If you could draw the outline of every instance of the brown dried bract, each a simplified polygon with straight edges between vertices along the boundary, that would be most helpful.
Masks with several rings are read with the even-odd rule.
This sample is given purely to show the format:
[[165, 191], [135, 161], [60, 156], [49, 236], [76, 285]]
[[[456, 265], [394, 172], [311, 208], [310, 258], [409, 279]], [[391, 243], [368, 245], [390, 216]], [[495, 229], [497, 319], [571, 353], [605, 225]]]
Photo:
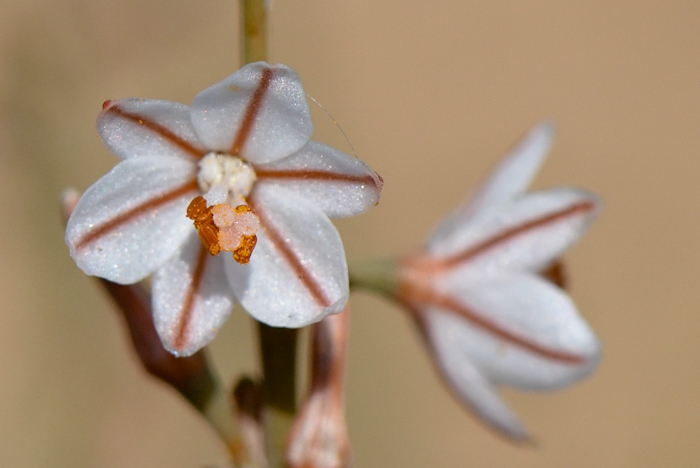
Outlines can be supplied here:
[[218, 255], [220, 249], [218, 235], [219, 230], [214, 222], [212, 212], [212, 207], [207, 207], [205, 199], [201, 196], [196, 196], [187, 208], [187, 217], [194, 221], [194, 225], [197, 230], [200, 239], [211, 255]]

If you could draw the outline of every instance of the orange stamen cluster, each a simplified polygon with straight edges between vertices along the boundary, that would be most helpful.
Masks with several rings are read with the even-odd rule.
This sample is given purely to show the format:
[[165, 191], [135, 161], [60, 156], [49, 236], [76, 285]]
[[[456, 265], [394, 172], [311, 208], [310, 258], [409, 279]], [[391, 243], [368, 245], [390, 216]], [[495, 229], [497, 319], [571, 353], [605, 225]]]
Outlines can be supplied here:
[[221, 250], [232, 252], [235, 261], [242, 264], [248, 264], [257, 241], [258, 222], [250, 207], [244, 205], [240, 205], [234, 208], [225, 203], [207, 207], [206, 200], [201, 196], [197, 196], [189, 205], [187, 211], [187, 217], [193, 220], [200, 239], [211, 255], [217, 255]]

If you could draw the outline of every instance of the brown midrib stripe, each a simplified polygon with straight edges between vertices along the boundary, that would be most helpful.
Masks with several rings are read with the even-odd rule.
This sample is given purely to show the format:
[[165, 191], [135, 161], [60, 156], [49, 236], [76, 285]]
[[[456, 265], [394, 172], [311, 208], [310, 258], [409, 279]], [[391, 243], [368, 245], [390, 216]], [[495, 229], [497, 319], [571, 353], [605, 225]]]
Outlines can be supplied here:
[[305, 180], [312, 179], [322, 181], [334, 181], [372, 185], [377, 186], [375, 179], [369, 175], [365, 176], [358, 176], [341, 174], [324, 171], [302, 170], [276, 170], [256, 169], [256, 175], [259, 180], [268, 179], [280, 179], [284, 180], [293, 179], [301, 179]]
[[475, 257], [495, 247], [499, 244], [526, 232], [533, 229], [539, 228], [549, 223], [555, 222], [572, 215], [580, 213], [584, 213], [592, 211], [595, 207], [594, 203], [590, 202], [582, 202], [573, 205], [565, 209], [511, 228], [461, 253], [445, 259], [437, 261], [435, 266], [439, 269], [454, 267]]
[[529, 351], [534, 354], [553, 360], [571, 364], [582, 364], [588, 360], [584, 357], [579, 355], [558, 351], [531, 341], [510, 331], [503, 329], [497, 324], [472, 311], [455, 300], [447, 296], [434, 295], [427, 301], [432, 305], [446, 309], [463, 317], [473, 325], [486, 331], [504, 340], [509, 343]]
[[188, 153], [197, 159], [203, 158], [206, 152], [196, 148], [175, 133], [150, 119], [134, 114], [127, 112], [120, 108], [117, 103], [108, 108], [105, 112], [115, 114], [134, 123], [145, 127], [169, 141], [174, 145]]
[[208, 255], [207, 250], [200, 245], [198, 247], [198, 255], [196, 264], [191, 283], [189, 284], [182, 307], [174, 338], [173, 345], [178, 352], [184, 347], [188, 330], [190, 325], [194, 309], [194, 301], [198, 290], [201, 284], [203, 277]]
[[294, 271], [296, 275], [312, 296], [317, 303], [322, 307], [329, 307], [331, 303], [320, 286], [309, 272], [301, 263], [294, 252], [292, 251], [279, 233], [274, 228], [267, 218], [265, 213], [260, 208], [251, 196], [249, 203], [254, 212], [258, 217], [267, 237]]
[[244, 147], [251, 132], [257, 116], [260, 110], [263, 99], [270, 85], [273, 73], [271, 68], [263, 68], [259, 83], [252, 96], [245, 111], [243, 119], [234, 140], [231, 151], [231, 155], [240, 156], [242, 148]]
[[185, 195], [190, 192], [199, 190], [196, 180], [192, 179], [183, 185], [163, 194], [149, 200], [121, 214], [101, 225], [92, 229], [76, 242], [76, 249], [83, 248], [100, 237], [126, 223], [147, 213], [148, 212]]

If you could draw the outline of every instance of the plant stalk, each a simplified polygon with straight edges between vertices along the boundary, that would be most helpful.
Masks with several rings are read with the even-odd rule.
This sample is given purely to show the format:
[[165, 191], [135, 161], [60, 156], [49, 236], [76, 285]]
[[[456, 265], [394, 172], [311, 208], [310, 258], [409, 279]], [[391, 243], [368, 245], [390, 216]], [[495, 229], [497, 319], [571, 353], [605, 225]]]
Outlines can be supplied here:
[[[266, 443], [270, 468], [284, 468], [284, 455], [286, 448], [287, 435], [293, 423], [296, 411], [296, 371], [297, 331], [292, 329], [276, 328], [260, 323], [258, 325], [263, 376], [265, 408]], [[267, 15], [266, 0], [240, 0], [241, 12], [241, 31], [242, 59], [243, 65], [259, 61], [267, 61]]]
[[265, 0], [240, 0], [241, 10], [241, 33], [242, 37], [241, 46], [241, 56], [243, 65], [254, 62], [267, 60], [267, 9], [265, 4]]

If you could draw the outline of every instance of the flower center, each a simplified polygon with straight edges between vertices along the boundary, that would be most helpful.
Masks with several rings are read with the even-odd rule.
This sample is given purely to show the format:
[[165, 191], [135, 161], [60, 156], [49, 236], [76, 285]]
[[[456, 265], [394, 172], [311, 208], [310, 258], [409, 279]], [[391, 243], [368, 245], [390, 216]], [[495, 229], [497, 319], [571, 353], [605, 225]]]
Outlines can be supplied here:
[[245, 203], [245, 199], [250, 193], [257, 178], [254, 170], [251, 165], [234, 156], [221, 153], [211, 152], [206, 155], [200, 160], [197, 180], [200, 188], [209, 206], [229, 201], [232, 206]]
[[232, 251], [234, 260], [243, 264], [248, 263], [257, 241], [256, 234], [260, 226], [259, 220], [246, 203], [246, 198], [250, 193], [257, 178], [252, 166], [233, 156], [213, 152], [204, 156], [200, 162], [197, 178], [200, 189], [205, 195], [194, 198], [187, 209], [187, 216], [192, 219], [201, 241], [211, 255], [218, 255], [220, 251]]

